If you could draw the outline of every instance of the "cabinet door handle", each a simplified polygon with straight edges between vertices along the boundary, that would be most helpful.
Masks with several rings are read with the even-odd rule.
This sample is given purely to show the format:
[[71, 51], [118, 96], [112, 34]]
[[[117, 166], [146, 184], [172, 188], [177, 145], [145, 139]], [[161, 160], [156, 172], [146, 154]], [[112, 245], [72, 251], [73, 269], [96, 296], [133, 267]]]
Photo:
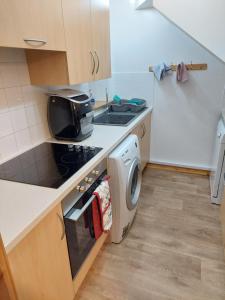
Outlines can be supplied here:
[[141, 139], [143, 139], [146, 133], [146, 129], [145, 124], [142, 124], [142, 134]]
[[98, 74], [100, 65], [100, 62], [99, 57], [96, 51], [94, 51], [95, 54], [97, 58], [97, 63], [96, 74]]
[[62, 227], [61, 241], [62, 240], [63, 240], [65, 236], [65, 226], [63, 218], [58, 212], [57, 215], [61, 223]]
[[29, 44], [32, 43], [38, 43], [43, 45], [47, 44], [47, 41], [45, 40], [36, 39], [30, 38], [24, 38], [24, 41]]
[[94, 75], [96, 65], [95, 58], [91, 50], [90, 53], [92, 59], [92, 63], [93, 67], [92, 68], [92, 75]]

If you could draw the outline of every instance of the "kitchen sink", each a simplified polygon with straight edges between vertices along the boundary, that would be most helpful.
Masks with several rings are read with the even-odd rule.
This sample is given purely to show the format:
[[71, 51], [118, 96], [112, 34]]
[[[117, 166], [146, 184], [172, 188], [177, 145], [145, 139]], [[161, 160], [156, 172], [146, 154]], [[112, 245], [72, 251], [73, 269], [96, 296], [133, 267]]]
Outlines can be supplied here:
[[100, 125], [108, 125], [121, 126], [125, 126], [129, 125], [131, 121], [139, 115], [140, 114], [134, 113], [127, 113], [109, 112], [108, 110], [94, 117], [93, 124]]

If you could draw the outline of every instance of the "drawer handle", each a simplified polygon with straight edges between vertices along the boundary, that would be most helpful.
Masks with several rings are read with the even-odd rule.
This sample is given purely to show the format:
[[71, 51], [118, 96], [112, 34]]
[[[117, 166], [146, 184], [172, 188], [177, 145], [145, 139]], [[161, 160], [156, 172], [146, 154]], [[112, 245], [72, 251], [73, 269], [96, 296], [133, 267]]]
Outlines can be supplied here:
[[91, 50], [90, 52], [90, 56], [91, 54], [93, 68], [92, 69], [92, 75], [94, 75], [95, 68], [96, 64], [94, 56]]
[[92, 196], [91, 197], [81, 209], [77, 209], [67, 218], [70, 220], [77, 222], [82, 215], [94, 200], [95, 200], [96, 196], [94, 195]]
[[62, 231], [61, 240], [63, 240], [65, 236], [65, 226], [64, 221], [62, 217], [58, 212], [57, 215], [62, 225]]
[[96, 51], [95, 50], [95, 54], [97, 58], [97, 63], [96, 74], [98, 74], [100, 65], [100, 62], [99, 57]]
[[30, 38], [24, 38], [24, 41], [29, 44], [32, 43], [38, 43], [43, 45], [47, 44], [47, 41], [45, 40], [36, 39]]

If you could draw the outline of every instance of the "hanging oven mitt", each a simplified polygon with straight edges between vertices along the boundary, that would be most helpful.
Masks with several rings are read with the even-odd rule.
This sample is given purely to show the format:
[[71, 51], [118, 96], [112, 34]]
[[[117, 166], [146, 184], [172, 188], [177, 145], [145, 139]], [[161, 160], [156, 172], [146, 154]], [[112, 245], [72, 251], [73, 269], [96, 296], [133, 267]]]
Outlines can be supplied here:
[[101, 228], [103, 232], [107, 232], [111, 229], [112, 223], [112, 208], [111, 201], [109, 184], [108, 179], [110, 178], [105, 178], [98, 187], [93, 194], [94, 195], [96, 196], [97, 200], [100, 217], [101, 223]]

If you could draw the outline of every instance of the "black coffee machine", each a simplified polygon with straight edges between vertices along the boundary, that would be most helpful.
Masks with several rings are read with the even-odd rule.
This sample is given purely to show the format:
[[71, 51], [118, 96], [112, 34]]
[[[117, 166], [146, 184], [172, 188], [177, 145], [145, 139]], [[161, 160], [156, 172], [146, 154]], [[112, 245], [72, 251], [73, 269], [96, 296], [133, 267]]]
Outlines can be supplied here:
[[83, 93], [75, 90], [69, 89], [60, 90], [54, 91], [48, 93], [49, 97], [48, 106], [48, 122], [50, 130], [53, 136], [54, 137], [59, 140], [63, 140], [79, 142], [85, 139], [91, 135], [93, 131], [93, 126], [92, 122], [94, 113], [93, 112], [90, 97]]

